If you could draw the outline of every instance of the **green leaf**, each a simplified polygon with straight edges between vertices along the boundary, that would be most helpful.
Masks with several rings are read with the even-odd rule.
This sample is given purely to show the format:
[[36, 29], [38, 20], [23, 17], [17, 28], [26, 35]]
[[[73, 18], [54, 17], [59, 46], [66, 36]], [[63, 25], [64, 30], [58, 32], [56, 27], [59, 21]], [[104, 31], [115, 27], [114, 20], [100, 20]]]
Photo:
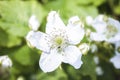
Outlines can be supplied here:
[[21, 39], [20, 38], [13, 35], [10, 35], [4, 31], [5, 30], [0, 29], [0, 46], [7, 47], [12, 47], [16, 45], [20, 45], [21, 43]]
[[40, 23], [41, 23], [46, 14], [46, 12], [41, 5], [42, 4], [36, 3], [38, 2], [34, 0], [32, 1], [23, 1], [18, 0], [14, 1], [0, 1], [0, 27], [4, 32], [1, 34], [0, 34], [2, 37], [1, 39], [0, 37], [0, 41], [4, 42], [2, 43], [0, 43], [1, 46], [7, 47], [11, 47], [19, 45], [22, 41], [23, 38], [25, 37], [29, 30], [28, 23], [29, 18], [33, 15], [37, 15], [36, 16], [38, 19]]
[[29, 46], [24, 46], [20, 47], [20, 48], [13, 51], [12, 52], [10, 55], [11, 58], [15, 61], [22, 65], [27, 66], [29, 66], [35, 64], [36, 61], [39, 61], [39, 55], [34, 52], [36, 51], [34, 51], [29, 48], [27, 47]]
[[[102, 76], [98, 76], [98, 80], [116, 80], [115, 75], [117, 74], [115, 73], [114, 72], [114, 67], [109, 63], [103, 60], [101, 60], [100, 64], [104, 72]], [[113, 74], [114, 74], [114, 75], [113, 76]]]
[[21, 24], [14, 23], [2, 22], [1, 20], [0, 24], [1, 28], [5, 31], [10, 35], [13, 35], [17, 37], [24, 37], [28, 31], [29, 31], [28, 26], [24, 26]]
[[62, 66], [68, 77], [68, 80], [81, 80], [82, 79], [82, 75], [79, 73], [80, 69], [78, 69], [72, 68], [74, 67], [68, 64], [63, 64], [63, 66]]
[[120, 5], [116, 6], [115, 6], [113, 10], [114, 10], [115, 14], [120, 15]]
[[45, 12], [41, 5], [39, 4], [35, 1], [25, 1], [27, 2], [19, 1], [1, 1], [0, 4], [0, 16], [1, 14], [0, 23], [0, 27], [4, 29], [9, 33], [13, 35], [19, 36], [22, 37], [26, 35], [29, 29], [28, 25], [28, 21], [29, 19], [32, 15], [36, 15], [39, 21], [42, 22], [42, 20], [45, 16]]
[[[67, 23], [68, 19], [73, 16], [77, 16], [76, 15], [82, 18], [84, 18], [89, 15], [94, 17], [97, 16], [98, 12], [97, 8], [95, 7], [97, 6], [89, 5], [84, 5], [78, 4], [81, 2], [78, 2], [82, 0], [77, 0], [77, 2], [72, 0], [54, 0], [52, 1], [51, 1], [45, 4], [46, 9], [51, 10], [58, 10], [56, 11], [60, 12], [60, 16], [65, 20], [65, 23]], [[88, 1], [83, 0], [86, 2]]]
[[102, 4], [106, 2], [106, 0], [92, 0], [94, 5], [96, 6], [100, 6]]
[[58, 70], [48, 73], [44, 73], [42, 72], [37, 75], [37, 80], [67, 80], [67, 76], [63, 70], [60, 69], [56, 69]]

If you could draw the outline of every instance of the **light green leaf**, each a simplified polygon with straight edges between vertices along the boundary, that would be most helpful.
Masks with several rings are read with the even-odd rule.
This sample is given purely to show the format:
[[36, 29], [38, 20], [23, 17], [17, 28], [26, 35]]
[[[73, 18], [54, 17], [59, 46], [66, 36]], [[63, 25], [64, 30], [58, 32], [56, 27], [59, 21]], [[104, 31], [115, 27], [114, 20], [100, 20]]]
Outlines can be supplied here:
[[93, 1], [93, 5], [98, 6], [99, 6], [107, 1], [105, 0], [91, 0]]
[[33, 15], [36, 15], [37, 19], [38, 17], [39, 22], [42, 22], [42, 20], [45, 16], [46, 11], [45, 13], [45, 11], [40, 4], [39, 4], [35, 1], [25, 1], [27, 2], [19, 1], [1, 1], [0, 4], [0, 17], [1, 15], [0, 22], [0, 27], [6, 30], [11, 34], [16, 35], [21, 37], [25, 36], [25, 35], [28, 31], [29, 30], [28, 23], [29, 18]]
[[115, 6], [113, 10], [114, 10], [114, 12], [118, 15], [120, 15], [120, 5], [116, 6]]
[[[84, 18], [89, 15], [94, 17], [97, 16], [98, 12], [97, 8], [95, 7], [97, 6], [91, 5], [84, 5], [78, 4], [81, 2], [78, 2], [82, 0], [77, 0], [77, 2], [72, 0], [53, 0], [55, 1], [51, 1], [45, 4], [46, 9], [51, 10], [57, 10], [60, 14], [60, 16], [65, 20], [65, 24], [69, 18], [73, 16], [77, 16], [76, 15], [82, 18]], [[87, 1], [83, 0], [86, 2], [87, 2]], [[90, 0], [89, 1], [92, 2]]]

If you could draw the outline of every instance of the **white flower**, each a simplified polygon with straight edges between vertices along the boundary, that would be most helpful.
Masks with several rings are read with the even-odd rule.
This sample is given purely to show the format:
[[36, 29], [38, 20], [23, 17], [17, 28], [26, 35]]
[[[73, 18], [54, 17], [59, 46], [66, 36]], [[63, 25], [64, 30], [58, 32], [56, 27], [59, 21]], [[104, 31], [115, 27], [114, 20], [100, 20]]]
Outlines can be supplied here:
[[75, 45], [79, 43], [83, 39], [84, 35], [84, 30], [79, 18], [76, 16], [69, 19], [68, 24], [66, 27], [60, 18], [59, 15], [56, 11], [51, 11], [48, 16], [47, 19], [46, 29], [46, 33], [41, 32], [37, 31], [38, 32], [30, 31], [28, 34], [26, 38], [29, 43], [35, 47], [43, 51], [41, 55], [41, 57], [39, 63], [41, 69], [45, 72], [49, 72], [53, 71], [59, 67], [59, 66], [62, 62], [67, 63], [73, 66], [77, 69], [81, 67], [82, 63], [81, 58], [82, 54], [78, 48]]
[[92, 26], [96, 31], [97, 32], [92, 32], [90, 36], [92, 40], [99, 41], [104, 41], [111, 42], [112, 43], [117, 41], [120, 40], [120, 22], [114, 19], [110, 18], [107, 17], [103, 15], [98, 15], [100, 16], [96, 17], [92, 24]]
[[12, 66], [12, 62], [10, 58], [6, 55], [4, 56], [0, 56], [0, 63], [3, 68], [11, 67]]
[[37, 31], [40, 25], [40, 24], [35, 15], [32, 15], [30, 18], [28, 24], [29, 22], [29, 26], [33, 31]]
[[120, 69], [120, 41], [117, 41], [115, 44], [115, 56], [114, 56], [110, 59], [110, 63], [111, 61], [116, 69]]
[[98, 67], [97, 65], [96, 70], [97, 75], [101, 76], [101, 74], [102, 76], [104, 72], [103, 71], [101, 67], [99, 65]]
[[120, 54], [116, 54], [115, 56], [110, 59], [110, 63], [111, 61], [116, 69], [120, 69]]

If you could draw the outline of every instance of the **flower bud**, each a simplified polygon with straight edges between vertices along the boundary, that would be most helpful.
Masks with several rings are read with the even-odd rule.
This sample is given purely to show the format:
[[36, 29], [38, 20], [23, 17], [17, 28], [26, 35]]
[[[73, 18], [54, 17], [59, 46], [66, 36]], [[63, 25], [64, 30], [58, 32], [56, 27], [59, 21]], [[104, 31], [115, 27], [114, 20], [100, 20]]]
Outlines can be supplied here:
[[6, 55], [4, 56], [0, 56], [0, 66], [2, 66], [4, 68], [11, 67], [12, 66], [12, 62], [8, 56]]
[[32, 15], [30, 18], [28, 24], [29, 22], [29, 26], [33, 31], [37, 31], [40, 25], [40, 24], [35, 15]]
[[87, 54], [87, 52], [88, 52], [90, 47], [89, 46], [88, 44], [84, 43], [80, 45], [79, 44], [79, 48], [83, 55], [84, 53], [84, 55]]

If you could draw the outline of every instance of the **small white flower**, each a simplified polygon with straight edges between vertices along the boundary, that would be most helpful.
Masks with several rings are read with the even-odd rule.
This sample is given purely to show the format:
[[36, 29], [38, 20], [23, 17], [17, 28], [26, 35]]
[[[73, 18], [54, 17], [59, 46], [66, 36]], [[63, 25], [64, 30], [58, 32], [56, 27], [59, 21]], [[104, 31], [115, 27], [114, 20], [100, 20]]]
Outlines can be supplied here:
[[30, 18], [28, 24], [29, 22], [29, 26], [33, 31], [37, 31], [40, 25], [40, 24], [35, 15], [32, 15]]
[[99, 64], [99, 57], [98, 56], [94, 56], [93, 59], [96, 64]]
[[96, 72], [98, 76], [104, 75], [102, 74], [104, 73], [101, 67], [99, 66], [96, 67]]
[[116, 54], [115, 56], [110, 59], [110, 63], [111, 61], [116, 69], [120, 69], [120, 54]]
[[6, 55], [4, 56], [0, 56], [0, 63], [3, 68], [11, 67], [12, 66], [12, 62], [10, 58]]
[[78, 48], [75, 45], [79, 43], [83, 39], [84, 35], [84, 30], [79, 18], [76, 16], [69, 19], [68, 24], [66, 27], [60, 18], [59, 15], [56, 11], [51, 11], [48, 16], [47, 19], [46, 29], [46, 33], [41, 32], [37, 31], [38, 32], [30, 31], [28, 34], [26, 38], [29, 43], [35, 47], [43, 51], [41, 55], [41, 57], [39, 63], [41, 69], [45, 72], [49, 72], [53, 71], [59, 67], [59, 66], [62, 62], [67, 63], [73, 66], [77, 69], [81, 67], [82, 63], [81, 58], [82, 54]]
[[120, 40], [120, 22], [114, 19], [110, 18], [107, 17], [103, 15], [98, 15], [100, 16], [96, 17], [92, 24], [92, 26], [96, 31], [97, 32], [92, 32], [90, 36], [92, 40], [99, 41], [104, 41], [111, 42], [112, 43], [117, 41]]

